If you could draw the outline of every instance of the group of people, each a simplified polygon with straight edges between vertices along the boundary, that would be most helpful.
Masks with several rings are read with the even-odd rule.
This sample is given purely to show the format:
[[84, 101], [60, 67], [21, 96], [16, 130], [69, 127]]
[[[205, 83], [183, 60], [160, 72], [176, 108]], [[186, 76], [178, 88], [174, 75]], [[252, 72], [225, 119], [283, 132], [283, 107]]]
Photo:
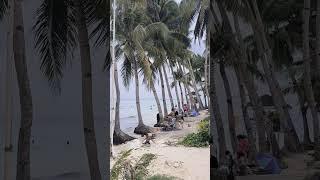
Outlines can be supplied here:
[[[249, 156], [249, 143], [247, 137], [244, 135], [238, 135], [237, 138], [238, 142], [236, 151], [235, 156], [236, 154], [236, 159], [234, 159], [231, 152], [226, 150], [225, 155], [226, 158], [222, 164], [221, 169], [226, 170], [224, 171], [227, 175], [227, 179], [230, 180], [234, 180], [235, 178], [235, 174], [244, 175], [247, 173], [248, 162]], [[219, 167], [218, 162], [216, 157], [212, 156], [210, 158], [210, 164], [211, 168], [218, 169]]]

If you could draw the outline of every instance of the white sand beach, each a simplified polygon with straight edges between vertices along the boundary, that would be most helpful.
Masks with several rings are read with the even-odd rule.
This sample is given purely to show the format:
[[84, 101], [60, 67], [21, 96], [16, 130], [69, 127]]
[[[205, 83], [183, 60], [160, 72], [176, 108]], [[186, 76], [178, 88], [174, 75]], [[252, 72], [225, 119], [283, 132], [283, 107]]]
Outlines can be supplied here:
[[[191, 117], [185, 118], [184, 127], [180, 130], [171, 131], [165, 132], [156, 131], [156, 137], [153, 143], [152, 141], [150, 145], [142, 145], [144, 138], [137, 136], [136, 135], [137, 139], [122, 145], [114, 146], [114, 150], [115, 158], [121, 152], [126, 150], [133, 149], [132, 153], [129, 158], [135, 159], [139, 159], [143, 154], [148, 153], [156, 154], [157, 158], [151, 162], [151, 164], [149, 167], [150, 175], [161, 174], [172, 176], [186, 180], [209, 180], [210, 166], [210, 151], [209, 147], [205, 148], [200, 148], [186, 147], [178, 145], [175, 145], [179, 140], [189, 134], [197, 131], [197, 125], [200, 121], [208, 116], [207, 111], [202, 111], [199, 116], [195, 117]], [[111, 168], [114, 163], [116, 158], [111, 160]]]

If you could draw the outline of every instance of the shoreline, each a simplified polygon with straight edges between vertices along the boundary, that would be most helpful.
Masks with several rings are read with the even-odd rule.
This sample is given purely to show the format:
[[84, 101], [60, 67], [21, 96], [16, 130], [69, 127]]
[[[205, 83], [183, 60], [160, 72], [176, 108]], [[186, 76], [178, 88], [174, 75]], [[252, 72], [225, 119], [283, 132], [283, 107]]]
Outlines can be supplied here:
[[208, 111], [201, 111], [199, 116], [195, 117], [189, 117], [185, 118], [184, 126], [182, 129], [171, 131], [159, 131], [155, 132], [156, 136], [153, 143], [152, 141], [150, 145], [142, 145], [144, 138], [138, 135], [134, 135], [138, 139], [119, 145], [115, 145], [113, 148], [115, 158], [110, 158], [110, 167], [112, 167], [118, 156], [121, 152], [126, 150], [133, 149], [129, 158], [133, 160], [139, 159], [143, 154], [150, 153], [154, 154], [158, 157], [151, 162], [150, 166], [148, 167], [149, 171], [149, 175], [154, 175], [159, 174], [164, 175], [173, 176], [179, 179], [190, 180], [210, 180], [210, 151], [209, 147], [201, 148], [187, 147], [179, 145], [175, 145], [179, 140], [183, 138], [187, 135], [191, 133], [197, 132], [197, 124], [202, 120], [209, 116]]

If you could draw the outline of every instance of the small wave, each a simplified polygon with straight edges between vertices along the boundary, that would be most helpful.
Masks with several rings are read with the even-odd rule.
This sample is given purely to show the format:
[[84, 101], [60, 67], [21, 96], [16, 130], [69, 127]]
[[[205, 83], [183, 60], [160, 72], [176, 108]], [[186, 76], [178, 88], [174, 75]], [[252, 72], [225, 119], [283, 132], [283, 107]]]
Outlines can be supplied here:
[[134, 115], [130, 115], [132, 116], [123, 117], [120, 119], [129, 119], [127, 118], [133, 119], [131, 118], [136, 118], [136, 116]]

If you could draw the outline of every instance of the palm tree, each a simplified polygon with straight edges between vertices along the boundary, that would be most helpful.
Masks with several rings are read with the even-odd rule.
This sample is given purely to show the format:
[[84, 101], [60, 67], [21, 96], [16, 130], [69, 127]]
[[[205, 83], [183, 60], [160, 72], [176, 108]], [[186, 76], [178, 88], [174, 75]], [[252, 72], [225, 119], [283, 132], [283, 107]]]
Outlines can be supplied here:
[[[222, 163], [225, 158], [226, 144], [225, 134], [222, 119], [220, 112], [220, 108], [216, 92], [215, 73], [215, 61], [213, 56], [210, 56], [210, 92], [209, 90], [210, 96], [210, 103], [211, 107], [210, 112], [213, 116], [210, 116], [210, 122], [216, 122], [216, 126], [218, 135], [219, 151], [219, 156], [220, 164]], [[211, 43], [215, 42], [212, 40], [214, 40], [212, 35], [211, 34], [210, 39], [210, 52], [214, 52], [214, 49], [211, 49], [211, 48], [215, 47]], [[213, 127], [211, 123], [211, 134], [213, 129]]]
[[[75, 1], [74, 4], [67, 1], [58, 1], [60, 2], [46, 0], [42, 4], [37, 12], [37, 20], [34, 26], [36, 37], [36, 45], [41, 57], [41, 69], [49, 81], [51, 87], [60, 93], [60, 81], [63, 76], [63, 69], [66, 63], [66, 59], [67, 53], [71, 53], [78, 41], [79, 46], [81, 63], [82, 93], [82, 102], [83, 122], [85, 142], [91, 178], [99, 180], [101, 177], [98, 160], [97, 147], [95, 135], [92, 96], [92, 80], [91, 59], [88, 30], [87, 29], [87, 21], [89, 17], [90, 10], [96, 9], [98, 1], [90, 2], [85, 2]], [[67, 33], [64, 32], [68, 29]]]
[[170, 84], [169, 83], [168, 76], [166, 70], [165, 63], [162, 67], [166, 83], [167, 91], [169, 96], [171, 107], [171, 109], [174, 108], [174, 104], [173, 99], [171, 92]]
[[161, 87], [162, 97], [164, 112], [164, 116], [167, 116], [168, 114], [167, 106], [166, 102], [166, 98], [164, 84], [163, 76], [161, 68], [158, 69], [160, 79], [160, 83]]
[[186, 60], [188, 60], [187, 64], [188, 62], [188, 66], [190, 75], [193, 88], [195, 92], [196, 97], [199, 104], [199, 107], [201, 110], [205, 108], [204, 107], [201, 99], [200, 96], [198, 89], [196, 85], [195, 75], [194, 74], [194, 70], [191, 64], [191, 59], [193, 58], [197, 58], [197, 56], [193, 55], [191, 57]]
[[[120, 91], [118, 77], [118, 70], [117, 63], [115, 62], [113, 67], [114, 71], [114, 77], [116, 96], [115, 115], [115, 123], [113, 135], [113, 144], [117, 145], [120, 144], [127, 142], [125, 141], [130, 141], [134, 139], [135, 139], [122, 131], [120, 125]], [[120, 49], [117, 50], [120, 51]], [[118, 53], [120, 53], [119, 51]]]
[[310, 58], [309, 37], [309, 29], [310, 9], [310, 0], [306, 0], [304, 1], [303, 22], [303, 48], [304, 68], [304, 84], [305, 92], [309, 108], [310, 108], [311, 113], [313, 120], [314, 133], [315, 151], [315, 157], [316, 159], [320, 159], [320, 151], [319, 122], [318, 111], [317, 113], [313, 89], [312, 90], [311, 73], [311, 69], [310, 64], [311, 58]]
[[[5, 102], [6, 106], [5, 113], [5, 121], [6, 119], [5, 126], [5, 144], [4, 161], [4, 165], [3, 176], [4, 180], [8, 180], [12, 179], [11, 176], [11, 171], [10, 171], [12, 156], [13, 149], [12, 140], [12, 96], [11, 91], [13, 79], [12, 77], [13, 75], [13, 56], [12, 52], [13, 48], [12, 43], [12, 30], [13, 26], [12, 24], [13, 12], [12, 1], [10, 1], [7, 7], [8, 30], [7, 33], [7, 40], [8, 46], [7, 44], [6, 66], [6, 95]], [[0, 21], [1, 19], [1, 9], [0, 12]], [[0, 5], [0, 9], [3, 6], [5, 5]]]
[[[14, 0], [12, 8], [13, 14], [13, 52], [16, 72], [17, 76], [19, 92], [20, 101], [21, 119], [18, 142], [17, 163], [16, 179], [27, 180], [31, 180], [30, 171], [30, 142], [31, 130], [33, 118], [33, 110], [32, 97], [27, 67], [26, 58], [24, 31], [24, 27], [23, 14], [22, 7], [23, 1], [18, 0]], [[5, 12], [8, 1], [1, 1], [0, 6], [0, 19]]]
[[316, 57], [318, 77], [320, 77], [320, 53], [319, 55], [320, 49], [320, 2], [317, 1], [317, 8], [316, 12], [317, 10], [316, 23], [316, 53], [317, 51], [316, 56]]
[[180, 87], [181, 92], [180, 90], [181, 96], [181, 102], [180, 99], [178, 91], [177, 82], [177, 81], [174, 75], [174, 73], [175, 73], [171, 64], [168, 65], [171, 71], [171, 73], [173, 76], [173, 81], [171, 85], [171, 87], [174, 87], [175, 89], [176, 96], [179, 110], [181, 110], [184, 103], [182, 92], [182, 90]]

